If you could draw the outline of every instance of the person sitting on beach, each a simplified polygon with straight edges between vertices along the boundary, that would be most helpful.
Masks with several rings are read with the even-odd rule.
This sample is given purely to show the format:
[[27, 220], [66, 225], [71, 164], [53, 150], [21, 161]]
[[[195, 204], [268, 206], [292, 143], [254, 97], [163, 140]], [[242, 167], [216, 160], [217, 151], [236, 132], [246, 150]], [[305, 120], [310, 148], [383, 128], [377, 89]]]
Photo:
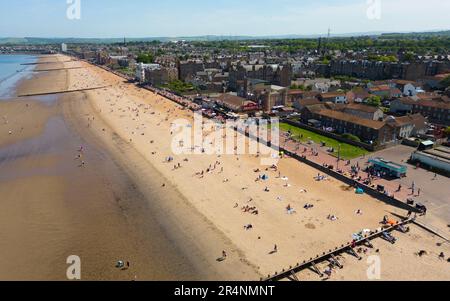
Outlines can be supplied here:
[[338, 218], [334, 215], [328, 215], [327, 219], [328, 219], [332, 221], [336, 221]]
[[246, 225], [245, 224], [244, 229], [248, 231], [249, 230], [253, 229], [253, 225], [251, 224], [247, 224], [249, 225]]
[[427, 252], [425, 250], [421, 250], [418, 252], [418, 256], [421, 257], [425, 255], [427, 255]]

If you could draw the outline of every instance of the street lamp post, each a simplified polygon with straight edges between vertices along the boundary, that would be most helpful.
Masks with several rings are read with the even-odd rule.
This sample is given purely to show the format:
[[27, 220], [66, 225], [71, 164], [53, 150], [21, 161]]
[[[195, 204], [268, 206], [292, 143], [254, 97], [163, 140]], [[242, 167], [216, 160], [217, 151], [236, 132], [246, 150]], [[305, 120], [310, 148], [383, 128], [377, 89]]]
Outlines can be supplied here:
[[341, 144], [339, 144], [338, 147], [338, 151], [337, 166], [337, 170], [339, 170], [340, 155], [341, 148]]

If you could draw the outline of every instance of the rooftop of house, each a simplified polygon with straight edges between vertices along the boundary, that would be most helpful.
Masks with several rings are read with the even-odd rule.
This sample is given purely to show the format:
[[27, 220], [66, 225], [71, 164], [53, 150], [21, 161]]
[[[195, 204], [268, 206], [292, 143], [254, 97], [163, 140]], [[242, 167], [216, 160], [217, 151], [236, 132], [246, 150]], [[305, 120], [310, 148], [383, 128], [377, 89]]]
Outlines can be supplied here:
[[398, 80], [393, 80], [393, 81], [395, 84], [405, 86], [403, 85], [411, 84], [415, 86], [418, 85], [417, 83], [413, 81], [404, 80], [396, 79]]
[[288, 95], [303, 95], [305, 91], [297, 89], [292, 89], [288, 91]]
[[399, 99], [400, 102], [404, 104], [413, 105], [417, 105], [442, 109], [450, 110], [450, 98], [446, 96], [441, 96], [438, 98], [431, 98], [409, 97], [404, 97]]
[[428, 100], [432, 99], [439, 100], [442, 98], [442, 95], [436, 94], [438, 93], [429, 92], [426, 92], [422, 93], [418, 93], [416, 96], [412, 97], [413, 99], [418, 100]]
[[257, 104], [253, 102], [241, 97], [234, 95], [226, 93], [224, 93], [217, 97], [216, 96], [216, 100], [225, 104], [231, 107], [236, 110], [240, 109], [244, 106], [250, 104]]
[[390, 91], [391, 88], [387, 85], [378, 85], [380, 86], [376, 86], [369, 88], [369, 91], [374, 92]]
[[355, 98], [359, 98], [364, 99], [370, 97], [370, 93], [368, 91], [361, 87], [358, 87], [347, 93], [348, 95], [353, 94]]
[[400, 95], [403, 93], [399, 90], [401, 89], [395, 88], [391, 88], [390, 90], [390, 94], [393, 95]]
[[317, 104], [321, 104], [320, 100], [314, 97], [315, 98], [306, 98], [297, 100], [296, 103], [297, 103], [302, 106], [307, 106]]
[[344, 111], [347, 110], [353, 110], [360, 111], [368, 113], [374, 113], [381, 110], [379, 108], [372, 106], [369, 105], [352, 103], [345, 106]]
[[427, 119], [420, 114], [415, 114], [411, 115], [408, 115], [400, 117], [396, 117], [394, 121], [398, 124], [396, 125], [402, 126], [410, 124], [412, 124], [419, 128], [423, 128], [424, 127], [426, 122], [427, 122]]
[[332, 98], [341, 97], [345, 97], [346, 95], [346, 93], [344, 92], [330, 92], [328, 93], [323, 93], [322, 92], [321, 97], [325, 99]]
[[271, 91], [278, 92], [288, 89], [286, 88], [281, 86], [275, 85], [257, 84], [259, 85], [255, 85], [254, 90], [255, 91], [260, 91], [269, 90]]

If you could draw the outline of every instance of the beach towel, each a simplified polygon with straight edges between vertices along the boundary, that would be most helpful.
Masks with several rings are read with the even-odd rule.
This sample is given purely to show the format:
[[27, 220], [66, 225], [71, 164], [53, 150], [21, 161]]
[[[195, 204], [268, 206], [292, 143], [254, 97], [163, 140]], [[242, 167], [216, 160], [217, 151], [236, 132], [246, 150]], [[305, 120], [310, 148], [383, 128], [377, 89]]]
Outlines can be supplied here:
[[356, 190], [356, 194], [364, 194], [364, 190], [361, 188], [357, 188]]

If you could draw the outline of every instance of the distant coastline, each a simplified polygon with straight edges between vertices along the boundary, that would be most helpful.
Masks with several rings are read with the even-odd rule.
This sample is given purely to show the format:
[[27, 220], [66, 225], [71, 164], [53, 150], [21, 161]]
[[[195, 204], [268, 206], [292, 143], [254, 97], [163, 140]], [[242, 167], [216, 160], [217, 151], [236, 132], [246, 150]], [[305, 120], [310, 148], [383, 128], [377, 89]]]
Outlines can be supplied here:
[[[134, 37], [130, 36], [126, 37], [100, 38], [78, 37], [55, 37], [51, 38], [37, 37], [0, 37], [0, 45], [42, 45], [68, 43], [69, 44], [104, 44], [123, 43], [125, 38], [125, 42], [165, 42], [186, 41], [190, 42], [197, 41], [209, 42], [218, 41], [237, 41], [295, 39], [316, 39], [320, 37], [326, 37], [327, 33], [321, 34], [287, 34], [260, 36], [254, 35], [209, 35], [187, 36], [171, 36], [149, 37]], [[415, 35], [438, 36], [450, 36], [450, 29], [444, 30], [433, 30], [420, 32], [416, 31], [395, 32], [376, 31], [364, 32], [344, 33], [340, 34], [338, 33], [330, 34], [330, 38], [340, 38], [363, 37], [372, 36], [372, 37], [395, 36], [408, 36]]]

